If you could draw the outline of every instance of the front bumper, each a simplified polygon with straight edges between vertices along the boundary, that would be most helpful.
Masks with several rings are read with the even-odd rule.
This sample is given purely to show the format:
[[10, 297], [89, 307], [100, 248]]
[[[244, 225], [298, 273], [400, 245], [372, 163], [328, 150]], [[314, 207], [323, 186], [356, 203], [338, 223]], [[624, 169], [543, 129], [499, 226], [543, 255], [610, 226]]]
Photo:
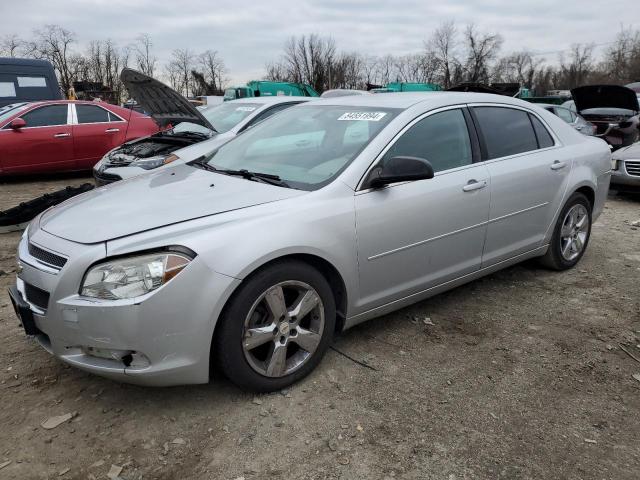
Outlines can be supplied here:
[[615, 186], [640, 188], [640, 160], [633, 160], [629, 161], [623, 160], [618, 160], [618, 167], [616, 170], [612, 170], [611, 184]]
[[[34, 337], [46, 350], [64, 362], [88, 372], [121, 381], [143, 385], [160, 386], [205, 383], [209, 381], [209, 365], [211, 341], [215, 325], [228, 291], [232, 290], [240, 281], [214, 272], [197, 257], [175, 279], [152, 293], [135, 299], [108, 301], [84, 297], [78, 294], [81, 280], [88, 267], [105, 256], [105, 244], [89, 245], [76, 244], [38, 230], [28, 240], [25, 235], [20, 243], [19, 254], [21, 269], [17, 281], [18, 300], [29, 305], [37, 330]], [[67, 258], [65, 265], [58, 271], [42, 264], [28, 253], [28, 241]], [[49, 294], [48, 300], [35, 302], [29, 296], [28, 285]]]

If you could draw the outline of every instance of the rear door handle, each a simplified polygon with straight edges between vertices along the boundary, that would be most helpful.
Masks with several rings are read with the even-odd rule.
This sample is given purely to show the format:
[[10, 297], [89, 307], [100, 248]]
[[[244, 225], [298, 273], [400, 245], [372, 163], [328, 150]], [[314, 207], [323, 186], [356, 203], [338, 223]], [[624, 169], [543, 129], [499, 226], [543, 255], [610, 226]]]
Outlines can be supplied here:
[[105, 133], [113, 133], [118, 132], [121, 130], [118, 128], [110, 128], [105, 130]]
[[553, 170], [559, 170], [566, 167], [566, 163], [557, 160], [553, 162], [553, 164], [549, 167]]
[[59, 133], [54, 135], [54, 138], [62, 138], [69, 137], [72, 135], [69, 133]]
[[487, 184], [486, 180], [477, 181], [474, 179], [472, 179], [461, 189], [465, 192], [469, 192], [482, 189], [486, 187], [488, 185]]

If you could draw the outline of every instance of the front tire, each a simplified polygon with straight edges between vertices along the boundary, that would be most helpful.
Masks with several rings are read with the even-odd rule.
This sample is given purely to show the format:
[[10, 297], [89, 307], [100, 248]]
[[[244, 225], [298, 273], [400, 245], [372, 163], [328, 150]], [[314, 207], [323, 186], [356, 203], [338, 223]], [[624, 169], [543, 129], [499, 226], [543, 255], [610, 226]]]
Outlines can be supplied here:
[[266, 392], [281, 389], [305, 377], [318, 365], [330, 345], [335, 327], [336, 317], [335, 301], [330, 286], [322, 274], [307, 264], [299, 261], [281, 261], [268, 266], [249, 277], [234, 294], [222, 314], [214, 339], [214, 354], [221, 371], [234, 383], [243, 389], [260, 392]]
[[570, 269], [577, 264], [584, 254], [590, 238], [592, 218], [591, 213], [592, 206], [584, 194], [575, 191], [569, 198], [562, 209], [556, 223], [550, 245], [545, 255], [541, 258], [541, 262], [544, 266], [558, 271]]

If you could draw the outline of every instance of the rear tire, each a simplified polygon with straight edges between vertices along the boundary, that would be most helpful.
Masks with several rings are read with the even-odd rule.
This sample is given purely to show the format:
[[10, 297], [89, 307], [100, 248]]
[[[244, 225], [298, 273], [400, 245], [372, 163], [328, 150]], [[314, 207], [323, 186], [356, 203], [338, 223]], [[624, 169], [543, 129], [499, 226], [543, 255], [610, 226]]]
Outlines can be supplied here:
[[228, 302], [220, 319], [214, 338], [214, 354], [217, 365], [228, 379], [245, 390], [264, 392], [278, 390], [288, 386], [306, 376], [318, 365], [332, 341], [336, 319], [335, 301], [329, 284], [322, 274], [306, 263], [290, 260], [272, 264], [247, 278]]
[[591, 214], [592, 206], [584, 194], [575, 191], [569, 198], [562, 209], [557, 220], [548, 250], [540, 260], [541, 264], [548, 268], [560, 271], [569, 269], [576, 265], [585, 253], [590, 238], [592, 218]]

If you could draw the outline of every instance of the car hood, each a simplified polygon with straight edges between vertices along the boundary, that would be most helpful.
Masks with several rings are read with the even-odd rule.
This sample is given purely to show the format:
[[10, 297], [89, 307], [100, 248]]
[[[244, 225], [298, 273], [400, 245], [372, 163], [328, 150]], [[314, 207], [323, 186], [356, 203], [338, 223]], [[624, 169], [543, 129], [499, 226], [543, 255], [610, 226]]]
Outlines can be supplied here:
[[599, 108], [615, 108], [631, 110], [636, 112], [640, 110], [636, 93], [627, 87], [615, 85], [591, 85], [574, 88], [571, 92], [578, 113], [588, 109]]
[[617, 150], [612, 154], [612, 158], [616, 160], [636, 160], [640, 161], [640, 142], [636, 142], [631, 145]]
[[183, 96], [168, 86], [153, 78], [130, 68], [124, 68], [121, 73], [120, 78], [132, 98], [162, 127], [172, 124], [175, 125], [181, 122], [189, 122], [200, 125], [214, 131], [216, 130], [207, 119]]
[[106, 187], [99, 188], [73, 198], [44, 213], [40, 220], [40, 228], [56, 236], [80, 243], [97, 243], [185, 221], [281, 200], [306, 194], [302, 191], [274, 186], [202, 170], [190, 165], [179, 165], [115, 183]]

